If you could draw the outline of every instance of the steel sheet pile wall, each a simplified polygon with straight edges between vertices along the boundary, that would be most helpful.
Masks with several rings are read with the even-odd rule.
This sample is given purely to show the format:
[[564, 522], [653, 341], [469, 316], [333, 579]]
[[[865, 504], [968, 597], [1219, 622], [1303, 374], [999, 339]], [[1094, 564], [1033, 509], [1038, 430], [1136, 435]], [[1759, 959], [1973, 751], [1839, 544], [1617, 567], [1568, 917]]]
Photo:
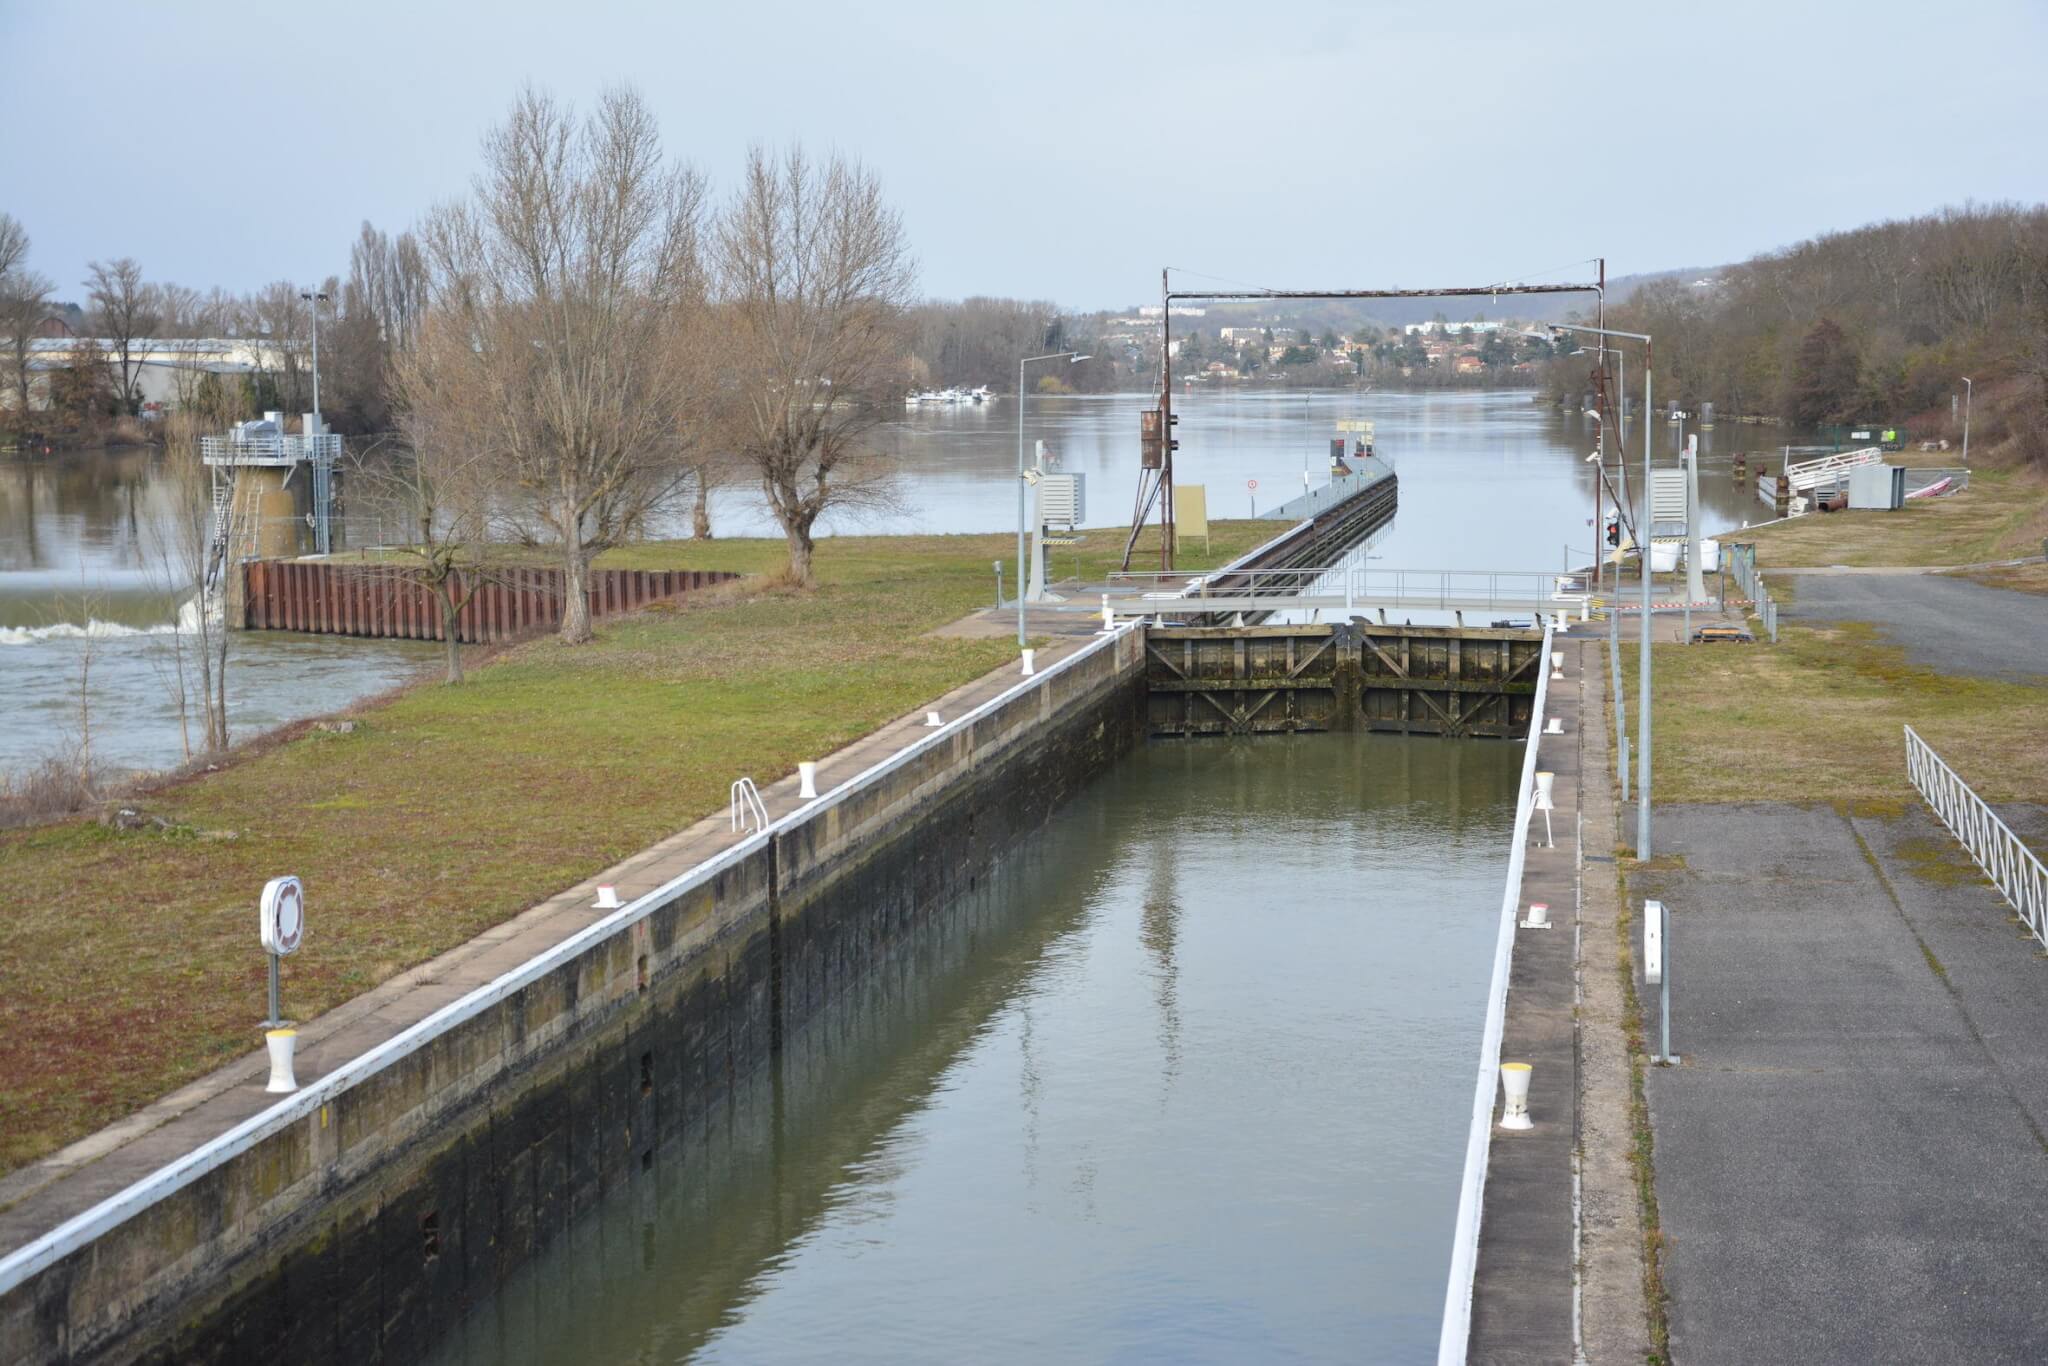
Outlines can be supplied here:
[[[412, 567], [310, 560], [252, 560], [244, 563], [242, 625], [247, 629], [428, 640], [446, 639], [439, 600]], [[557, 568], [498, 569], [476, 587], [457, 617], [457, 638], [466, 643], [494, 642], [558, 627], [562, 614], [564, 573]], [[727, 571], [680, 570], [592, 570], [586, 596], [594, 619], [742, 577]], [[458, 576], [455, 589], [457, 599], [469, 589]]]
[[[36, 1363], [93, 1360], [287, 1360], [300, 1366], [413, 1357], [538, 1248], [558, 1237], [610, 1187], [640, 1179], [658, 1146], [705, 1134], [741, 1083], [823, 1008], [909, 944], [1010, 845], [1036, 827], [1066, 796], [1143, 739], [1142, 632], [1132, 629], [1099, 640], [710, 860], [244, 1122], [244, 1126], [31, 1245], [0, 1258], [0, 1362]], [[807, 1065], [821, 1065], [830, 1041], [808, 1041]]]

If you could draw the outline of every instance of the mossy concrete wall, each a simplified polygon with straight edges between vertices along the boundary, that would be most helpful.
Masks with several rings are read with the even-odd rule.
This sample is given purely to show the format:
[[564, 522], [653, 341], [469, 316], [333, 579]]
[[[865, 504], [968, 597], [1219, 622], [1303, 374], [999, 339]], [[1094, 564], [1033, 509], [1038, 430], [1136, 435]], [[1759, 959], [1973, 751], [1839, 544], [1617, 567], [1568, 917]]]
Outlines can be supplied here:
[[0, 1362], [288, 1360], [298, 1366], [414, 1357], [524, 1260], [559, 1236], [610, 1187], [639, 1178], [660, 1146], [704, 1129], [737, 1085], [766, 1062], [782, 1038], [880, 965], [1074, 791], [1138, 743], [1145, 732], [1141, 632], [1125, 632], [844, 797], [801, 812], [750, 853], [679, 889], [653, 912], [339, 1094], [327, 1105], [161, 1200], [0, 1298]]

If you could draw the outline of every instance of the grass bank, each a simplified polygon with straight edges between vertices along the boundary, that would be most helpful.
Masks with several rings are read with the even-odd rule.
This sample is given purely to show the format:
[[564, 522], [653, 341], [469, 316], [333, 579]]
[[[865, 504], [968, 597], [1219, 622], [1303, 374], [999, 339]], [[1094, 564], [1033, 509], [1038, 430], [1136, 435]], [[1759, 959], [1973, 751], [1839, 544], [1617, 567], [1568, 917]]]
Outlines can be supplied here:
[[[1012, 537], [832, 537], [817, 543], [818, 588], [805, 594], [738, 585], [697, 600], [598, 623], [598, 641], [572, 650], [545, 638], [504, 650], [460, 687], [424, 685], [357, 711], [353, 733], [308, 732], [255, 747], [218, 771], [157, 789], [136, 803], [168, 825], [121, 832], [87, 820], [0, 834], [0, 1172], [51, 1152], [259, 1045], [265, 963], [255, 945], [255, 898], [266, 878], [291, 871], [307, 882], [309, 945], [288, 967], [288, 1011], [307, 1020], [722, 807], [735, 774], [774, 779], [1012, 658], [1009, 641], [935, 638], [929, 632], [993, 600], [992, 561], [1015, 550]], [[608, 566], [772, 572], [785, 561], [780, 541], [732, 540], [639, 545], [605, 556]], [[1280, 531], [1278, 522], [1216, 523], [1211, 555], [1183, 554], [1190, 568], [1223, 561]], [[1121, 556], [1123, 532], [1093, 531], [1079, 548], [1085, 570]]]

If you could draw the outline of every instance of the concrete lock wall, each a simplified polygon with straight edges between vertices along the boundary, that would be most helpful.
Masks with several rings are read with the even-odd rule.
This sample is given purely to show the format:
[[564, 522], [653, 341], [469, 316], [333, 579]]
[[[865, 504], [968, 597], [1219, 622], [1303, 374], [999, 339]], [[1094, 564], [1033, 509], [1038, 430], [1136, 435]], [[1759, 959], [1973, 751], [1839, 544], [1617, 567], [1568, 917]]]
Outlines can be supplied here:
[[1144, 736], [1143, 633], [1129, 629], [1058, 665], [912, 753], [787, 818], [735, 856], [720, 856], [674, 885], [665, 901], [517, 990], [336, 1094], [325, 1104], [127, 1219], [0, 1297], [0, 1362], [282, 1360], [305, 1366], [417, 1355], [518, 1265], [563, 1232], [607, 1190], [654, 1166], [656, 1149], [704, 1131], [726, 1101], [797, 1028], [908, 945], [1006, 849]]

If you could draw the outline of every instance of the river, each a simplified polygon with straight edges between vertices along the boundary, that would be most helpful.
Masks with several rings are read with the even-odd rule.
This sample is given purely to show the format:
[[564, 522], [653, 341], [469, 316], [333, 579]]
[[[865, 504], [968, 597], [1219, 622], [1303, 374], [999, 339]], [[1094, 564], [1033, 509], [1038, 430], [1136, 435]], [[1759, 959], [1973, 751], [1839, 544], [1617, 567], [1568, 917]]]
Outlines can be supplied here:
[[[1233, 517], [1281, 503], [1325, 477], [1329, 439], [1342, 419], [1373, 420], [1378, 450], [1401, 474], [1400, 513], [1369, 549], [1377, 568], [1547, 570], [1591, 554], [1591, 421], [1534, 403], [1522, 390], [1409, 393], [1229, 391], [1178, 398], [1178, 480], [1206, 486], [1211, 517]], [[0, 770], [24, 767], [89, 729], [96, 758], [114, 768], [157, 769], [176, 765], [185, 753], [166, 665], [179, 596], [153, 566], [167, 498], [150, 453], [130, 450], [0, 460]], [[1007, 402], [951, 409], [921, 409], [882, 429], [876, 440], [902, 464], [902, 508], [887, 515], [827, 520], [826, 533], [1000, 531], [1015, 527], [1016, 406]], [[233, 734], [242, 739], [299, 716], [323, 714], [410, 677], [436, 654], [433, 645], [253, 633], [237, 637], [229, 672]], [[1033, 396], [1026, 411], [1028, 440], [1046, 439], [1065, 471], [1086, 474], [1087, 522], [1101, 527], [1128, 523], [1136, 486], [1138, 414], [1149, 396]], [[1726, 460], [1734, 450], [1792, 439], [1782, 429], [1726, 426], [1703, 436], [1702, 494], [1709, 533], [1764, 515], [1760, 505], [1730, 484]], [[725, 536], [774, 533], [760, 499], [748, 488], [727, 488], [713, 497], [714, 530]], [[1676, 455], [1676, 432], [1660, 420], [1651, 429], [1661, 460]], [[687, 535], [686, 513], [658, 530]], [[1631, 427], [1637, 461], [1641, 429]]]
[[783, 1056], [738, 1090], [701, 1139], [678, 1141], [475, 1308], [433, 1358], [447, 1366], [507, 1362], [1182, 1362], [1418, 1360], [1431, 1356], [1438, 1330], [1520, 746], [1348, 734], [1146, 745], [1072, 801], [912, 948], [791, 1038]]

